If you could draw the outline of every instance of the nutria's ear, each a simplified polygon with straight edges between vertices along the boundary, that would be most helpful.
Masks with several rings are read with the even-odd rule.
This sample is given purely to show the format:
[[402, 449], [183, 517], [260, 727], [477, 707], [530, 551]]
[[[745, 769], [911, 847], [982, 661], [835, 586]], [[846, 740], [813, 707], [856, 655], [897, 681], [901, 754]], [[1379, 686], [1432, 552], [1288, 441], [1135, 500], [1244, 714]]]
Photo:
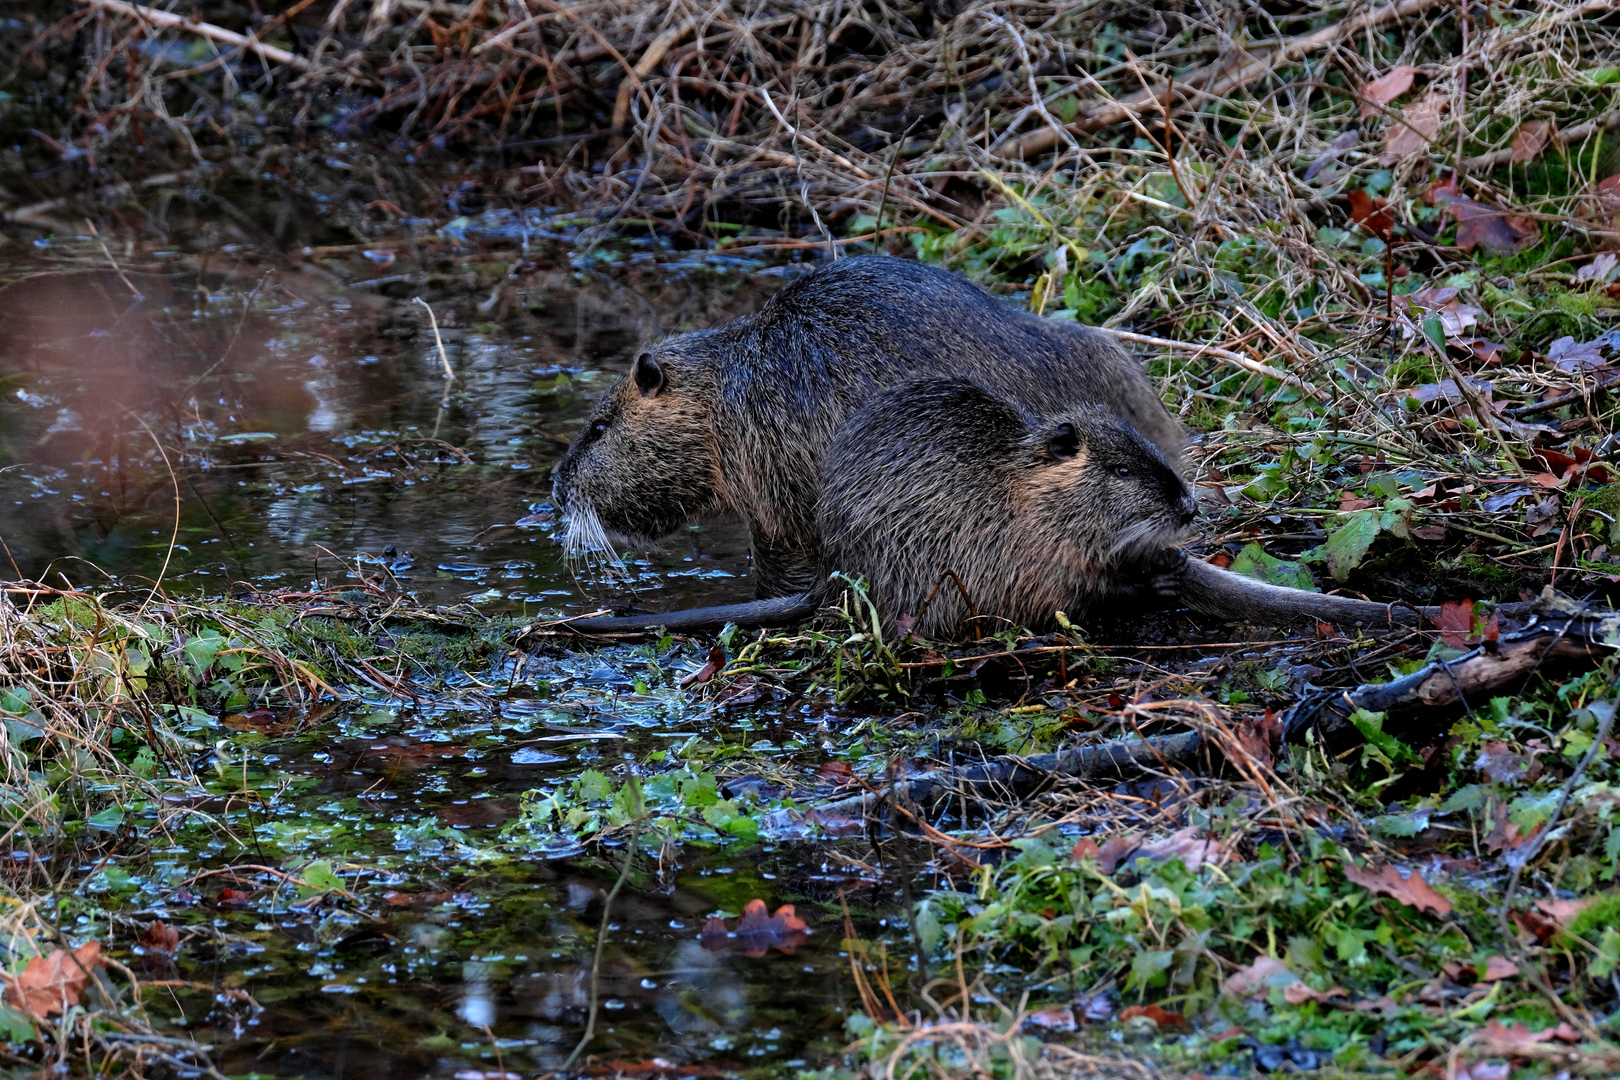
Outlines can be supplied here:
[[1080, 443], [1078, 432], [1071, 423], [1063, 423], [1058, 425], [1049, 433], [1046, 444], [1047, 451], [1053, 458], [1061, 461], [1073, 458], [1079, 453]]
[[644, 352], [637, 357], [634, 367], [634, 379], [642, 397], [649, 398], [658, 394], [664, 385], [665, 378], [663, 369], [650, 353]]

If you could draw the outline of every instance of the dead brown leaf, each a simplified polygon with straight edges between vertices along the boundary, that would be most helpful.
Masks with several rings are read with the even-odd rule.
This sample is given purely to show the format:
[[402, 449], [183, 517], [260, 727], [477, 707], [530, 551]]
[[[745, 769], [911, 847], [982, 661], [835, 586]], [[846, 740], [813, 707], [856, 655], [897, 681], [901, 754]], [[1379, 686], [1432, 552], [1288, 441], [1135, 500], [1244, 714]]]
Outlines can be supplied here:
[[842, 786], [854, 782], [854, 773], [852, 768], [845, 762], [832, 761], [824, 763], [817, 769], [816, 778], [822, 782]]
[[179, 936], [177, 930], [169, 926], [161, 920], [154, 920], [143, 933], [138, 943], [147, 953], [162, 954], [171, 957], [176, 954], [179, 944]]
[[1293, 1005], [1298, 1005], [1308, 1001], [1315, 1001], [1319, 1003], [1325, 1003], [1334, 998], [1348, 998], [1348, 991], [1341, 987], [1333, 987], [1326, 991], [1315, 991], [1302, 981], [1297, 980], [1283, 988], [1283, 996], [1285, 1001]]
[[1449, 1080], [1509, 1080], [1511, 1069], [1510, 1064], [1503, 1062], [1489, 1062], [1478, 1061], [1459, 1063], [1456, 1071]]
[[1307, 169], [1303, 176], [1303, 180], [1308, 183], [1346, 152], [1356, 147], [1359, 141], [1360, 132], [1357, 127], [1352, 126], [1337, 136], [1317, 157]]
[[1347, 879], [1378, 895], [1388, 896], [1402, 903], [1420, 910], [1426, 910], [1443, 917], [1452, 911], [1451, 902], [1432, 888], [1417, 870], [1411, 870], [1409, 876], [1403, 876], [1398, 868], [1392, 864], [1381, 866], [1371, 863], [1365, 868], [1356, 867], [1353, 863], [1345, 862], [1344, 869]]
[[1516, 133], [1512, 141], [1510, 162], [1523, 163], [1531, 161], [1540, 155], [1552, 135], [1554, 128], [1551, 122], [1542, 120], [1525, 123]]
[[92, 969], [103, 965], [100, 956], [101, 946], [98, 941], [90, 941], [71, 951], [57, 949], [46, 956], [37, 956], [29, 960], [23, 971], [14, 975], [0, 975], [5, 984], [4, 1000], [36, 1020], [43, 1020], [80, 1003]]
[[1526, 844], [1538, 834], [1539, 828], [1527, 834], [1521, 833], [1518, 825], [1508, 819], [1506, 803], [1496, 800], [1491, 813], [1493, 827], [1483, 840], [1487, 850], [1493, 853], [1510, 852]]
[[1298, 979], [1281, 959], [1260, 955], [1247, 967], [1236, 971], [1226, 979], [1222, 986], [1222, 992], [1237, 997], [1252, 997], [1264, 995], [1271, 985], [1279, 984], [1286, 985]]
[[1534, 909], [1553, 922], [1558, 929], [1566, 929], [1580, 912], [1598, 901], [1598, 896], [1574, 900], [1538, 900], [1534, 905]]
[[1108, 838], [1099, 848], [1094, 838], [1086, 837], [1077, 843], [1070, 856], [1076, 861], [1092, 858], [1102, 873], [1112, 875], [1125, 858], [1137, 849], [1140, 843], [1140, 834], [1134, 831]]
[[1466, 303], [1459, 297], [1457, 289], [1450, 287], [1437, 287], [1432, 285], [1408, 294], [1408, 300], [1413, 307], [1439, 316], [1445, 337], [1449, 339], [1461, 337], [1463, 332], [1477, 324], [1479, 317], [1485, 314], [1482, 308]]
[[1539, 1044], [1550, 1041], [1556, 1037], [1558, 1031], [1553, 1026], [1534, 1033], [1521, 1024], [1505, 1025], [1498, 1020], [1492, 1019], [1487, 1022], [1481, 1033], [1488, 1054], [1507, 1056], [1522, 1052]]
[[680, 680], [679, 685], [683, 687], [707, 682], [716, 674], [725, 667], [727, 660], [725, 649], [721, 645], [717, 644], [712, 647], [704, 664], [698, 669]]
[[1389, 241], [1393, 225], [1393, 218], [1387, 210], [1388, 200], [1381, 198], [1375, 198], [1363, 190], [1357, 189], [1347, 194], [1351, 218], [1374, 236], [1385, 241]]
[[1473, 600], [1469, 599], [1459, 603], [1447, 602], [1442, 603], [1439, 614], [1430, 616], [1430, 620], [1440, 632], [1442, 640], [1448, 647], [1465, 650], [1473, 648], [1483, 641], [1497, 641], [1499, 634], [1498, 617], [1494, 611], [1487, 620], [1481, 621], [1476, 617]]
[[1282, 724], [1280, 717], [1268, 706], [1263, 716], [1247, 716], [1236, 728], [1237, 741], [1244, 751], [1265, 767], [1271, 767], [1275, 761], [1275, 750], [1281, 744]]
[[1534, 244], [1540, 237], [1540, 228], [1534, 219], [1520, 215], [1514, 215], [1497, 207], [1458, 195], [1447, 203], [1445, 209], [1457, 222], [1456, 246], [1466, 252], [1480, 246], [1493, 253], [1502, 254], [1516, 252]]
[[1201, 835], [1203, 830], [1193, 825], [1179, 830], [1160, 840], [1150, 842], [1139, 847], [1132, 858], [1147, 858], [1157, 861], [1167, 861], [1172, 858], [1180, 858], [1188, 871], [1195, 871], [1207, 863], [1214, 866], [1222, 866], [1232, 858], [1232, 850], [1219, 841]]
[[[1474, 765], [1486, 778], [1495, 783], [1513, 783], [1526, 779], [1533, 779], [1532, 766], [1538, 764], [1521, 752], [1514, 746], [1501, 741], [1491, 740], [1483, 744]], [[1536, 774], [1541, 770], [1535, 769]]]
[[1620, 173], [1600, 180], [1596, 186], [1596, 199], [1599, 212], [1606, 216], [1620, 215]]
[[1518, 975], [1520, 970], [1517, 965], [1497, 954], [1493, 954], [1486, 959], [1486, 969], [1484, 974], [1479, 976], [1479, 982], [1492, 982]]
[[1338, 508], [1340, 513], [1348, 513], [1369, 508], [1376, 504], [1373, 500], [1358, 496], [1348, 491], [1342, 491]]
[[706, 920], [698, 939], [707, 951], [721, 951], [734, 941], [743, 955], [752, 958], [764, 957], [771, 948], [790, 956], [808, 937], [808, 928], [803, 919], [797, 917], [793, 905], [781, 905], [774, 914], [769, 913], [765, 902], [759, 898], [747, 902], [735, 930], [728, 933], [724, 921], [716, 916]]
[[1450, 103], [1447, 95], [1431, 91], [1415, 102], [1404, 107], [1401, 114], [1404, 123], [1391, 123], [1386, 136], [1386, 147], [1379, 157], [1380, 164], [1390, 165], [1413, 153], [1425, 150], [1438, 133], [1441, 115]]
[[1170, 1013], [1155, 1004], [1129, 1006], [1120, 1012], [1119, 1017], [1121, 1022], [1130, 1020], [1142, 1015], [1154, 1021], [1160, 1028], [1171, 1027], [1178, 1027], [1186, 1023], [1183, 1015], [1179, 1013]]
[[1066, 1006], [1053, 1006], [1028, 1013], [1023, 1022], [1027, 1027], [1058, 1031], [1075, 1031], [1078, 1025], [1073, 1009]]
[[1378, 106], [1384, 106], [1410, 89], [1418, 72], [1415, 68], [1407, 65], [1399, 65], [1381, 77], [1363, 84], [1359, 94], [1362, 99], [1360, 114], [1363, 118], [1380, 112]]
[[1594, 257], [1592, 261], [1583, 266], [1575, 273], [1574, 277], [1577, 282], [1604, 282], [1615, 269], [1620, 260], [1614, 252], [1604, 252]]

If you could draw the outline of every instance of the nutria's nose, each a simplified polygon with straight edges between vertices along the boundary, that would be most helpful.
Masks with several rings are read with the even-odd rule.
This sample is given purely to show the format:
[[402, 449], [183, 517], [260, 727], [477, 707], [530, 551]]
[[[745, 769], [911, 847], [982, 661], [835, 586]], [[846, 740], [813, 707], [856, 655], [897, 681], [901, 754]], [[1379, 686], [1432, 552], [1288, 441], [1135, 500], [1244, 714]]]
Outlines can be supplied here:
[[1198, 506], [1196, 497], [1189, 493], [1180, 501], [1180, 524], [1184, 526], [1190, 525], [1196, 519]]

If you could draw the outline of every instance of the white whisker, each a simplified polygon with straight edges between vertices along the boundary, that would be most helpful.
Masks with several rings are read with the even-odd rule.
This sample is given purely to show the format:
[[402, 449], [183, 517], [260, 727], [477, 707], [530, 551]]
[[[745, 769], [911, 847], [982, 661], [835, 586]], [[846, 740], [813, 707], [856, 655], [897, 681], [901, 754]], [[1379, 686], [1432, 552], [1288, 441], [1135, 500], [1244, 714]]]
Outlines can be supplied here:
[[567, 526], [563, 540], [568, 559], [582, 562], [588, 570], [599, 567], [610, 577], [617, 573], [628, 575], [623, 565], [623, 559], [612, 544], [593, 507], [587, 503], [566, 506]]

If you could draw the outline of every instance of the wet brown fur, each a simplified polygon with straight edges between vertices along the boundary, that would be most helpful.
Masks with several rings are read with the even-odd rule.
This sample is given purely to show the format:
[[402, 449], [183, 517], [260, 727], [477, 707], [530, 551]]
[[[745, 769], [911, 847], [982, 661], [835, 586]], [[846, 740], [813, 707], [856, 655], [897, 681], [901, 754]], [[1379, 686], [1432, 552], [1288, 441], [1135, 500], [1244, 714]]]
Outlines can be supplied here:
[[883, 621], [892, 630], [903, 623], [925, 638], [960, 638], [975, 626], [993, 631], [1012, 624], [1038, 630], [1051, 627], [1059, 610], [1077, 619], [1105, 608], [1114, 616], [1174, 599], [1199, 612], [1229, 620], [1283, 625], [1301, 620], [1327, 620], [1344, 627], [1418, 623], [1438, 609], [1390, 605], [1275, 586], [1189, 559], [1174, 545], [1193, 516], [1193, 496], [1161, 450], [1123, 421], [1097, 406], [1073, 408], [1044, 421], [965, 379], [905, 382], [882, 393], [852, 415], [830, 444], [824, 461], [819, 516], [823, 547], [817, 585], [803, 595], [656, 615], [584, 619], [572, 624], [584, 633], [713, 627], [725, 624], [780, 625], [806, 618], [838, 597], [848, 577], [863, 578]]
[[750, 529], [758, 598], [787, 596], [811, 586], [821, 551], [816, 514], [823, 453], [848, 416], [882, 390], [909, 377], [951, 375], [970, 377], [992, 393], [1042, 416], [1089, 403], [1132, 424], [1179, 470], [1185, 434], [1161, 403], [1138, 362], [1104, 331], [1032, 315], [944, 270], [901, 259], [864, 256], [836, 261], [788, 285], [757, 313], [721, 327], [673, 337], [649, 349], [605, 395], [555, 471], [553, 502], [570, 521], [570, 544], [651, 543], [695, 519], [728, 513], [741, 518]]
[[812, 596], [825, 603], [843, 588], [831, 571], [867, 578], [869, 595], [886, 626], [904, 622], [924, 638], [965, 637], [975, 623], [990, 632], [1010, 624], [1039, 630], [1051, 628], [1059, 610], [1078, 619], [1101, 602], [1135, 597], [1181, 562], [1175, 546], [1195, 515], [1196, 503], [1187, 483], [1163, 453], [1130, 425], [1100, 406], [1080, 406], [1043, 421], [966, 380], [918, 380], [882, 392], [849, 419], [829, 448], [822, 470], [823, 493], [818, 515], [823, 544], [822, 576]]

